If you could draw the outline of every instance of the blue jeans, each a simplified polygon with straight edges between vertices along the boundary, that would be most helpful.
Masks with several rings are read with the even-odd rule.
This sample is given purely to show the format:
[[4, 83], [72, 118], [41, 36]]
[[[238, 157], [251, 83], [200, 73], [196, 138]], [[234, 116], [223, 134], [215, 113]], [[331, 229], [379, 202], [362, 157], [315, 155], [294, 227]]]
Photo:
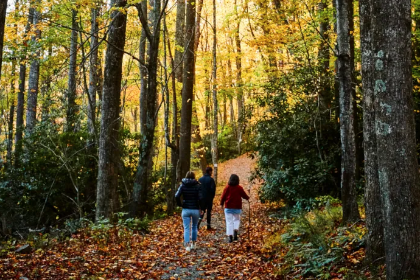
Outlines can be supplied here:
[[[189, 241], [190, 243], [190, 233], [192, 241], [196, 241], [197, 239], [197, 231], [198, 233], [197, 227], [200, 214], [200, 211], [197, 209], [183, 209], [182, 211], [182, 215], [184, 230], [184, 242], [185, 246]], [[191, 231], [191, 220], [192, 222], [192, 234]]]

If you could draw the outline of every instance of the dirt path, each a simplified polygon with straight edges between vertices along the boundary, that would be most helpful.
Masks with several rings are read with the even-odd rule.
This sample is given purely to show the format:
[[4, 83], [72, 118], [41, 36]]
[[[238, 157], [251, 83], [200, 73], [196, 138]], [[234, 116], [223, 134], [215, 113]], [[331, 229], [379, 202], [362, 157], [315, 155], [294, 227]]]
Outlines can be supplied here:
[[[261, 262], [263, 240], [253, 240], [249, 243], [248, 236], [248, 224], [249, 204], [244, 200], [243, 207], [244, 212], [242, 216], [239, 242], [228, 243], [225, 233], [225, 228], [224, 213], [219, 205], [221, 192], [228, 181], [231, 174], [237, 174], [240, 178], [240, 183], [248, 193], [251, 193], [251, 203], [256, 211], [261, 206], [257, 199], [257, 194], [258, 185], [251, 186], [248, 179], [255, 166], [256, 160], [249, 158], [246, 154], [239, 157], [225, 162], [219, 165], [218, 188], [213, 208], [212, 223], [214, 230], [208, 232], [204, 227], [199, 231], [198, 242], [198, 249], [189, 253], [184, 252], [182, 242], [178, 242], [176, 250], [181, 253], [178, 257], [176, 265], [172, 262], [164, 268], [165, 273], [162, 275], [162, 279], [272, 279], [274, 276], [268, 273], [272, 268], [268, 263], [257, 263]], [[251, 237], [255, 237], [255, 226], [252, 233]], [[182, 234], [179, 234], [178, 240], [182, 240]], [[182, 228], [178, 228], [177, 231], [182, 232]], [[256, 216], [252, 218], [256, 221]], [[177, 217], [178, 221], [182, 218]], [[253, 225], [259, 225], [258, 222]], [[264, 269], [260, 269], [267, 265]]]
[[213, 213], [213, 224], [214, 230], [210, 231], [203, 228], [199, 232], [197, 250], [187, 253], [183, 245], [183, 231], [182, 220], [179, 213], [165, 219], [154, 221], [150, 226], [150, 234], [134, 233], [126, 229], [112, 227], [106, 230], [97, 230], [87, 229], [82, 231], [63, 242], [59, 242], [47, 248], [37, 250], [31, 254], [23, 255], [12, 253], [0, 258], [0, 279], [39, 279], [93, 279], [97, 280], [110, 279], [275, 279], [274, 273], [275, 269], [271, 261], [271, 254], [265, 251], [264, 244], [272, 233], [278, 230], [278, 222], [267, 215], [265, 206], [259, 203], [256, 197], [258, 186], [253, 186], [251, 193], [251, 207], [250, 239], [248, 239], [248, 205], [245, 201], [239, 242], [227, 243], [225, 231], [224, 215], [219, 205], [220, 194], [231, 173], [239, 175], [241, 183], [248, 192], [248, 177], [256, 162], [245, 156], [240, 157], [220, 164], [219, 185]]

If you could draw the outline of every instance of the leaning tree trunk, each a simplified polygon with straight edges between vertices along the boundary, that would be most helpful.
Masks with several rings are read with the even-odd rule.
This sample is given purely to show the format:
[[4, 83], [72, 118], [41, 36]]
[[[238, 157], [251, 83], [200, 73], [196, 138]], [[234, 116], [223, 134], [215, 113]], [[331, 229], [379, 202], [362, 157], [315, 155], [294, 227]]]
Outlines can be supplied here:
[[67, 129], [66, 127], [67, 132], [75, 131], [76, 125], [76, 114], [77, 110], [76, 97], [76, 70], [78, 43], [78, 24], [76, 20], [77, 18], [77, 11], [73, 9], [72, 12], [72, 24], [70, 49], [69, 68], [69, 73], [67, 95], [67, 102], [68, 100], [67, 109]]
[[217, 45], [216, 12], [216, 0], [213, 0], [213, 48], [212, 52], [213, 58], [212, 81], [213, 85], [212, 91], [213, 95], [213, 125], [212, 148], [212, 155], [213, 167], [214, 171], [213, 173], [214, 179], [217, 186], [218, 170], [218, 112], [219, 110], [217, 94]]
[[90, 54], [89, 88], [88, 116], [87, 122], [88, 126], [88, 130], [91, 135], [96, 135], [96, 130], [95, 126], [96, 118], [96, 96], [99, 89], [99, 84], [98, 65], [100, 62], [98, 59], [99, 45], [98, 38], [99, 32], [99, 28], [97, 19], [99, 15], [100, 9], [99, 7], [95, 7], [91, 9], [91, 31]]
[[[122, 12], [118, 9], [114, 9], [111, 14], [111, 23], [109, 27], [108, 40], [105, 61], [105, 74], [103, 88], [99, 145], [98, 183], [97, 187], [96, 220], [103, 218], [107, 218], [112, 219], [117, 205], [118, 167], [120, 159], [119, 156], [120, 103], [123, 56], [124, 52], [126, 27], [127, 17], [126, 12]], [[111, 0], [111, 6], [118, 8], [124, 9], [126, 2], [125, 0]]]
[[[28, 86], [27, 110], [26, 113], [26, 136], [30, 136], [34, 128], [36, 123], [37, 107], [37, 103], [39, 88], [40, 57], [41, 53], [38, 46], [35, 53], [31, 63], [30, 68]], [[40, 39], [41, 39], [41, 31], [38, 25], [41, 19], [41, 13], [36, 9], [34, 9], [33, 20], [33, 24], [35, 28], [35, 36], [32, 37], [32, 41], [34, 45], [38, 45]]]
[[185, 47], [183, 78], [182, 103], [181, 114], [181, 124], [179, 154], [179, 170], [180, 174], [176, 177], [181, 178], [190, 168], [191, 146], [191, 132], [192, 110], [193, 91], [194, 83], [194, 52], [195, 30], [195, 19], [196, 9], [195, 0], [187, 0], [186, 18]]
[[371, 0], [362, 0], [359, 2], [360, 8], [361, 40], [362, 58], [362, 66], [363, 100], [363, 120], [364, 152], [364, 167], [366, 183], [365, 184], [365, 210], [367, 231], [366, 240], [366, 255], [369, 262], [373, 262], [379, 260], [385, 255], [384, 248], [384, 234], [382, 208], [378, 171], [376, 140], [375, 118], [374, 105], [375, 99], [374, 90], [374, 82], [373, 78], [374, 66], [372, 43], [372, 36], [371, 23], [372, 7]]
[[[241, 154], [241, 150], [242, 134], [244, 122], [244, 101], [242, 83], [242, 53], [240, 35], [240, 24], [241, 20], [239, 16], [238, 17], [236, 31], [234, 35], [235, 42], [236, 48], [236, 77], [237, 99], [237, 109], [238, 113], [237, 120], [237, 129], [238, 153]], [[238, 15], [237, 8], [237, 1], [235, 0], [235, 11]]]
[[342, 170], [341, 177], [341, 184], [343, 207], [343, 222], [354, 222], [360, 219], [357, 202], [356, 181], [356, 140], [354, 123], [355, 117], [353, 79], [353, 61], [354, 57], [351, 45], [353, 26], [353, 5], [352, 0], [337, 0], [337, 37], [338, 59], [338, 76], [340, 83], [340, 123], [341, 145], [341, 166]]
[[[387, 279], [420, 279], [420, 183], [415, 134], [414, 109], [412, 87], [411, 6], [411, 0], [394, 1], [388, 0], [367, 2], [372, 6], [370, 15], [361, 14], [370, 18], [370, 25], [361, 26], [364, 34], [367, 27], [372, 31], [372, 46], [370, 55], [373, 71], [369, 90], [373, 91], [376, 141], [376, 154], [378, 166], [378, 175], [382, 201], [382, 208], [384, 220], [384, 233]], [[362, 10], [366, 13], [370, 10]], [[368, 157], [374, 156], [368, 153]]]
[[[20, 163], [20, 159], [22, 152], [23, 148], [22, 142], [24, 126], [24, 113], [25, 91], [26, 71], [27, 65], [26, 67], [27, 45], [27, 38], [24, 41], [23, 55], [20, 59], [19, 80], [19, 89], [17, 98], [16, 121], [15, 146], [15, 167], [18, 167]], [[25, 38], [28, 34], [30, 30], [31, 25], [33, 21], [34, 11], [34, 7], [30, 7], [28, 15], [28, 20], [27, 24], [25, 28]]]
[[7, 0], [3, 0], [0, 4], [0, 76], [1, 78], [2, 71], [2, 67], [3, 49], [4, 35], [6, 16], [7, 4]]

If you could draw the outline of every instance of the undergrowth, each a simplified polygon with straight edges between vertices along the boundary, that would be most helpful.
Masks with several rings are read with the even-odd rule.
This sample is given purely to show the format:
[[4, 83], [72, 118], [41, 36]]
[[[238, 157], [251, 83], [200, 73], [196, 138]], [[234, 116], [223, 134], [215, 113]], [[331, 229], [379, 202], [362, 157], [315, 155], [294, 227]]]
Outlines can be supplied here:
[[285, 226], [282, 231], [275, 235], [267, 242], [266, 246], [276, 252], [278, 274], [296, 279], [332, 279], [337, 277], [341, 279], [367, 279], [370, 274], [366, 267], [362, 266], [365, 254], [364, 247], [364, 237], [366, 230], [363, 221], [350, 225], [342, 226], [342, 211], [341, 206], [334, 203], [326, 203], [325, 205], [309, 212], [302, 212], [301, 214], [286, 218]]

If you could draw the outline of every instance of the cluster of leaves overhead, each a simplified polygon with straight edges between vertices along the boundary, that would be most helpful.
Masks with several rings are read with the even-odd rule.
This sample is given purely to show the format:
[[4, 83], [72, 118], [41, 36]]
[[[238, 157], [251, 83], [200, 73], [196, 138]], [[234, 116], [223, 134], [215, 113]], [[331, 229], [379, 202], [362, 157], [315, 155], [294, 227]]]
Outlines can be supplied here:
[[[331, 117], [330, 112], [322, 114], [318, 105], [318, 97], [309, 94], [313, 89], [309, 73], [310, 69], [301, 68], [290, 75], [286, 75], [267, 86], [267, 96], [261, 99], [261, 105], [268, 106], [267, 114], [257, 125], [257, 150], [259, 154], [258, 170], [259, 174], [265, 181], [260, 193], [262, 200], [275, 201], [283, 200], [287, 203], [293, 205], [298, 204], [301, 209], [310, 206], [310, 200], [317, 196], [326, 194], [337, 195], [339, 191], [339, 135], [338, 127], [335, 119]], [[292, 79], [295, 84], [289, 84]]]

